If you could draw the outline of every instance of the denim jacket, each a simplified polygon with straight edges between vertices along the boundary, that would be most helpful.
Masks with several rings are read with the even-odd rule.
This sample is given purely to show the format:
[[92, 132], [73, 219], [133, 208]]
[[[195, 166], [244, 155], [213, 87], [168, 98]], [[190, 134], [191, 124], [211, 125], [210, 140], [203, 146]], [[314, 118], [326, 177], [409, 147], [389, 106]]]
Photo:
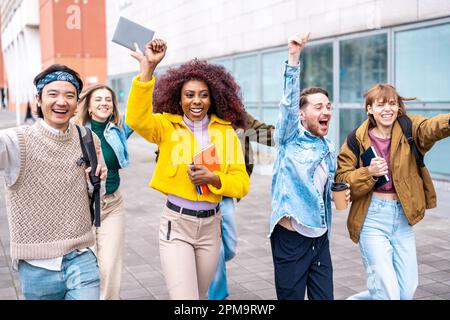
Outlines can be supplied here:
[[[298, 223], [311, 228], [328, 228], [328, 237], [331, 233], [331, 187], [336, 169], [336, 151], [334, 145], [329, 139], [317, 137], [308, 132], [302, 125], [300, 121], [299, 99], [300, 93], [299, 79], [300, 67], [286, 64], [284, 75], [284, 93], [280, 105], [280, 111], [275, 133], [275, 139], [277, 147], [277, 158], [274, 164], [272, 184], [272, 212], [270, 226], [270, 235], [279, 220], [285, 216], [294, 218]], [[318, 166], [325, 159], [329, 171], [327, 183], [324, 189], [324, 196], [319, 192], [314, 183], [314, 174]]]
[[[111, 122], [108, 123], [104, 132], [105, 139], [114, 151], [119, 163], [121, 168], [129, 167], [129, 160], [128, 151], [127, 140], [134, 131], [125, 123], [125, 117], [123, 117], [123, 125], [122, 129], [121, 129]], [[91, 123], [90, 122], [86, 123], [87, 127], [91, 128]]]

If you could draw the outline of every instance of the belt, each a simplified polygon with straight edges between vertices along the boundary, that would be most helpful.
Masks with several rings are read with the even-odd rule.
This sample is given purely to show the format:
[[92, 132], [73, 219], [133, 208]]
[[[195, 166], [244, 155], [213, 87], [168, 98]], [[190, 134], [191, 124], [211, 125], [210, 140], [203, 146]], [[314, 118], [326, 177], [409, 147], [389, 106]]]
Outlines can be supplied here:
[[198, 218], [204, 218], [212, 216], [216, 214], [219, 210], [219, 203], [216, 208], [208, 210], [193, 210], [185, 208], [182, 208], [174, 204], [169, 201], [167, 201], [166, 206], [170, 209], [179, 213], [194, 216]]

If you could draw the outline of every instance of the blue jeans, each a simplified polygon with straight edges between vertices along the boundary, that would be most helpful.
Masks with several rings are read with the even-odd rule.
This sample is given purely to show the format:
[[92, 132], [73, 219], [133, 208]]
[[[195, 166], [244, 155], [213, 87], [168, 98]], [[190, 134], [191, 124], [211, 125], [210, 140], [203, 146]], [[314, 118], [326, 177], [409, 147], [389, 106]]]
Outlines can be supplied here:
[[373, 197], [360, 235], [359, 245], [362, 258], [365, 269], [368, 275], [367, 285], [369, 290], [349, 297], [350, 300], [408, 300], [412, 299], [418, 285], [418, 270], [416, 253], [415, 238], [413, 228], [408, 223], [400, 202], [396, 200], [386, 200]]
[[82, 253], [75, 251], [66, 254], [63, 258], [61, 271], [54, 271], [34, 266], [21, 259], [18, 266], [21, 289], [26, 300], [99, 300], [99, 287], [100, 281], [97, 260], [93, 252], [90, 250]]
[[233, 198], [223, 197], [220, 207], [222, 214], [222, 239], [221, 252], [219, 258], [218, 265], [215, 274], [208, 290], [208, 299], [213, 300], [224, 300], [229, 295], [228, 291], [226, 273], [226, 266], [225, 262], [230, 260], [236, 255], [237, 234], [236, 225], [234, 217], [234, 203]]

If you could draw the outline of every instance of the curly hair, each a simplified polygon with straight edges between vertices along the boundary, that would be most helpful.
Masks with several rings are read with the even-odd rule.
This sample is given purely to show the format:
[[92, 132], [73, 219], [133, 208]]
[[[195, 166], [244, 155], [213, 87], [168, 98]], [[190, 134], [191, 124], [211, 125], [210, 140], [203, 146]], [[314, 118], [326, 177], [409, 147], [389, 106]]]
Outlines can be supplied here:
[[181, 98], [181, 91], [184, 84], [191, 80], [196, 80], [205, 82], [210, 92], [211, 105], [207, 114], [214, 114], [220, 118], [231, 122], [234, 128], [241, 128], [245, 129], [246, 119], [246, 114], [239, 85], [236, 82], [231, 74], [222, 66], [195, 59], [194, 59], [178, 67], [170, 69], [156, 80], [155, 88], [153, 96], [153, 107], [155, 113], [161, 113], [165, 112], [175, 114], [183, 115], [183, 111], [180, 104]]

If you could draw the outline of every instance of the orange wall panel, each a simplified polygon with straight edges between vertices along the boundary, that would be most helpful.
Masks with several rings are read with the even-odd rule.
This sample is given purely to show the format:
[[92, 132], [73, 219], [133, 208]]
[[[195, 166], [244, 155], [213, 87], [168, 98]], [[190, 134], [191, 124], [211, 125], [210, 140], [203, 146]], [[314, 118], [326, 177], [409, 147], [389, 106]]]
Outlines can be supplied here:
[[54, 21], [53, 30], [55, 41], [55, 53], [56, 57], [82, 57], [82, 26], [81, 22], [82, 16], [82, 3], [74, 4], [74, 0], [60, 0], [57, 2], [53, 2], [53, 17]]
[[88, 85], [88, 82], [91, 77], [96, 77], [98, 82], [100, 83], [107, 84], [107, 62], [106, 58], [85, 58], [84, 61], [84, 71], [83, 73], [85, 77], [83, 80], [84, 81], [86, 86]]
[[106, 82], [107, 78], [106, 47], [106, 15], [105, 0], [86, 0], [82, 1], [68, 0], [40, 0], [40, 27], [42, 58], [43, 69], [54, 63], [60, 63], [65, 64], [79, 72], [86, 84], [89, 80], [98, 79], [98, 82]]
[[85, 57], [106, 57], [106, 14], [105, 1], [99, 1], [90, 1], [85, 5], [83, 6], [82, 15], [82, 31], [83, 51]]
[[41, 56], [43, 61], [52, 58], [55, 54], [55, 50], [54, 45], [55, 41], [54, 36], [54, 32], [52, 4], [53, 0], [40, 0], [40, 27], [39, 25], [41, 48]]

